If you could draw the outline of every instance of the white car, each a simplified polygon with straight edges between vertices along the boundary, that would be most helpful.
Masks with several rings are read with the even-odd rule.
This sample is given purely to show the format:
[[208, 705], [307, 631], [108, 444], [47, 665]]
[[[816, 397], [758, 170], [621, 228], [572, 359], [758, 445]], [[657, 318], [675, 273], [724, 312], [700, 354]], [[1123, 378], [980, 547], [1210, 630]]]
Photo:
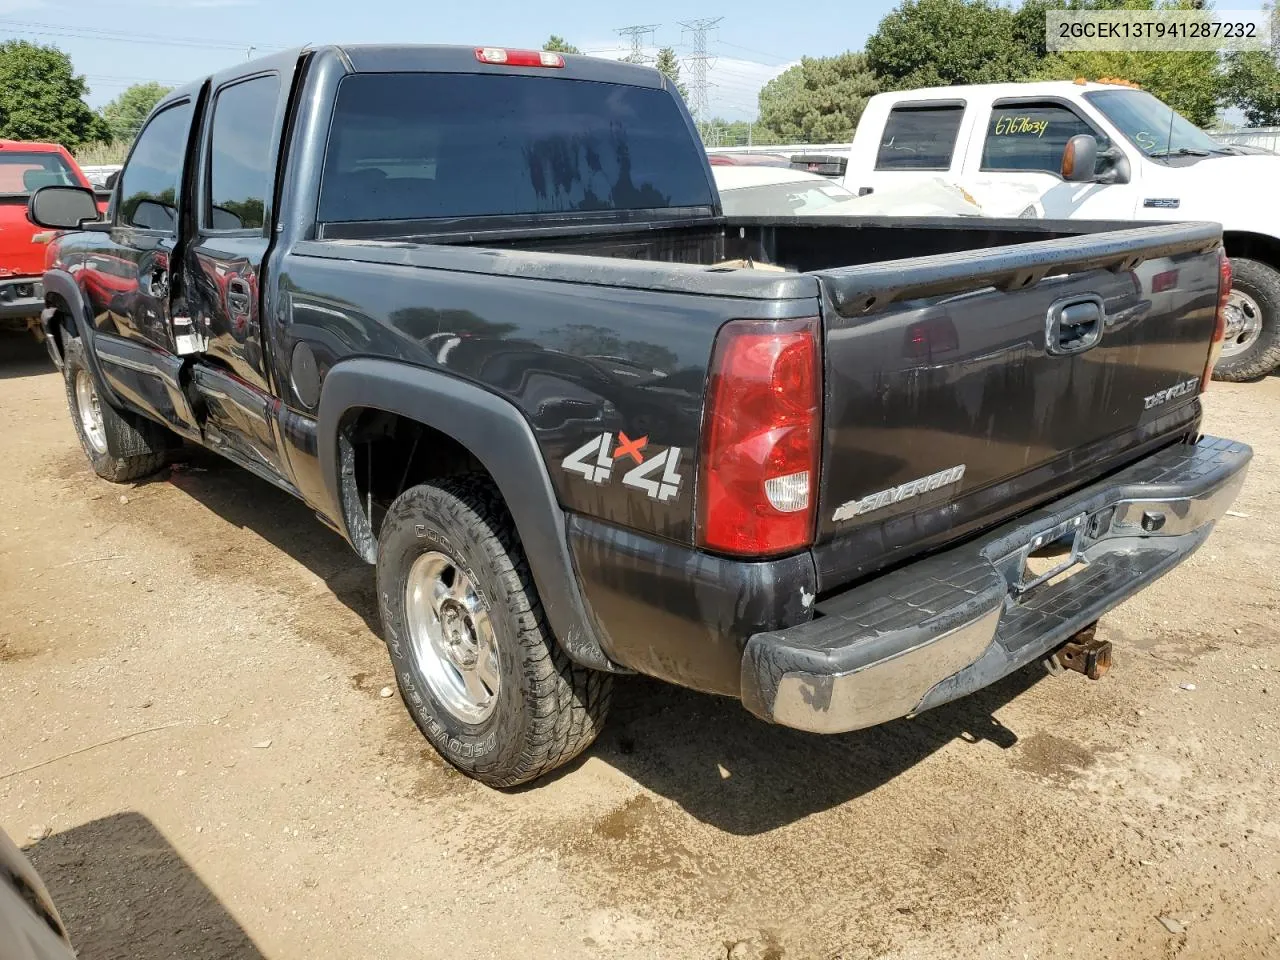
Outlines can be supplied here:
[[769, 166], [714, 166], [712, 170], [726, 216], [753, 217], [796, 216], [982, 216], [982, 211], [964, 191], [937, 178], [913, 185], [908, 189], [876, 191], [859, 197], [828, 177], [788, 168]]
[[1219, 379], [1248, 380], [1267, 374], [1280, 360], [1280, 156], [1248, 153], [1215, 141], [1151, 94], [1124, 84], [1055, 81], [929, 88], [881, 94], [870, 99], [855, 132], [843, 184], [852, 191], [914, 191], [939, 176], [971, 193], [989, 216], [1128, 221], [1204, 220], [1223, 223], [1225, 249], [1234, 268], [1222, 357], [1214, 373]]

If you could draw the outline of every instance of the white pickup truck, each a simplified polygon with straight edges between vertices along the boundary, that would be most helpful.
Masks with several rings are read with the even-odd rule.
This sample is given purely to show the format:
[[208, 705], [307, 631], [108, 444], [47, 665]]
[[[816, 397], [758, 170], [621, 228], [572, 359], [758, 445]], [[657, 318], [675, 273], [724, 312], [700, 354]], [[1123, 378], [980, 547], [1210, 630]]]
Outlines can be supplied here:
[[1222, 358], [1214, 374], [1221, 380], [1248, 380], [1261, 377], [1280, 365], [1280, 155], [1250, 155], [1214, 140], [1153, 95], [1126, 85], [1062, 81], [943, 87], [881, 94], [871, 99], [857, 127], [843, 184], [855, 194], [906, 186], [942, 176], [971, 193], [988, 216], [1141, 221], [1206, 220], [1223, 223], [1226, 249], [1235, 270]]

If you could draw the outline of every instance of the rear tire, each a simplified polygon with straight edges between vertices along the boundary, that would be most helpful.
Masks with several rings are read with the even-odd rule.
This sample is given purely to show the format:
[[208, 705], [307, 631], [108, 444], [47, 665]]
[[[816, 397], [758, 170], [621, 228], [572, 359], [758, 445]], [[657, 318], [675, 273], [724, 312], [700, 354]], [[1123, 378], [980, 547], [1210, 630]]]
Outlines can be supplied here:
[[165, 465], [169, 434], [164, 428], [139, 416], [117, 410], [100, 398], [96, 381], [85, 360], [83, 343], [78, 337], [69, 336], [64, 343], [64, 375], [70, 413], [81, 445], [94, 470], [100, 477], [115, 482], [130, 482], [157, 472]]
[[393, 503], [380, 530], [377, 575], [382, 624], [402, 697], [417, 725], [439, 753], [462, 772], [492, 787], [512, 787], [532, 780], [573, 759], [593, 742], [603, 725], [611, 699], [612, 677], [573, 663], [556, 642], [547, 623], [513, 523], [493, 483], [480, 474], [411, 487]]
[[1237, 382], [1255, 380], [1268, 374], [1280, 364], [1280, 271], [1256, 260], [1232, 257], [1233, 281], [1231, 297], [1228, 303], [1228, 339], [1224, 341], [1223, 354], [1214, 371], [1213, 379]]

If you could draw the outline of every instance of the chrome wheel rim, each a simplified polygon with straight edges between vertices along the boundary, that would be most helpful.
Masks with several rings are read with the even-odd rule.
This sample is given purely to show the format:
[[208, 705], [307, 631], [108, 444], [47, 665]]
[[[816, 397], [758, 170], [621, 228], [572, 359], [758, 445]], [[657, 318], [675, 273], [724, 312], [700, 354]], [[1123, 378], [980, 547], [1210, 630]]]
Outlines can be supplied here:
[[405, 608], [412, 655], [419, 672], [438, 701], [458, 719], [470, 724], [483, 723], [495, 710], [500, 684], [497, 648], [488, 607], [464, 571], [447, 555], [434, 551], [420, 555], [410, 568], [405, 587]]
[[84, 434], [94, 453], [103, 454], [107, 452], [104, 423], [99, 398], [91, 378], [85, 369], [81, 369], [76, 372], [74, 388], [77, 411]]
[[1258, 340], [1262, 331], [1262, 312], [1256, 300], [1239, 289], [1232, 289], [1228, 297], [1225, 313], [1225, 327], [1222, 353], [1223, 357], [1236, 356], [1249, 350]]

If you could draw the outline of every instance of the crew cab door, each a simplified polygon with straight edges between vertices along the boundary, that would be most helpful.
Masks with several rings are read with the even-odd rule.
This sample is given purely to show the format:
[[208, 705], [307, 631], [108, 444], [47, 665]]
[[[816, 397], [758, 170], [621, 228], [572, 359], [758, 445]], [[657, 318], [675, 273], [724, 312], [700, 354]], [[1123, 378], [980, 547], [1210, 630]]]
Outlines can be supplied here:
[[[1066, 182], [1061, 175], [1063, 153], [1070, 138], [1084, 133], [1096, 137], [1100, 152], [1113, 147], [1112, 139], [1075, 104], [1067, 99], [1051, 98], [1006, 98], [970, 108], [977, 112], [960, 183], [973, 194], [988, 215], [1000, 217], [1034, 216], [1047, 219], [1120, 220], [1134, 217], [1137, 186], [1130, 181], [1131, 173], [1117, 178], [1117, 182]], [[1113, 170], [1112, 161], [1100, 156], [1096, 170], [1101, 175]]]
[[172, 325], [174, 289], [173, 262], [178, 243], [184, 169], [194, 109], [191, 99], [174, 102], [152, 116], [141, 132], [123, 170], [108, 242], [84, 260], [78, 282], [88, 301], [98, 330], [139, 341], [173, 355], [179, 352]]
[[195, 189], [194, 232], [183, 256], [187, 306], [204, 343], [192, 371], [193, 383], [204, 400], [206, 439], [211, 446], [275, 480], [289, 476], [272, 424], [276, 397], [264, 334], [263, 275], [272, 237], [277, 160], [295, 63], [294, 57], [280, 57], [277, 62], [266, 61], [261, 72], [214, 79], [201, 134], [199, 170]]

